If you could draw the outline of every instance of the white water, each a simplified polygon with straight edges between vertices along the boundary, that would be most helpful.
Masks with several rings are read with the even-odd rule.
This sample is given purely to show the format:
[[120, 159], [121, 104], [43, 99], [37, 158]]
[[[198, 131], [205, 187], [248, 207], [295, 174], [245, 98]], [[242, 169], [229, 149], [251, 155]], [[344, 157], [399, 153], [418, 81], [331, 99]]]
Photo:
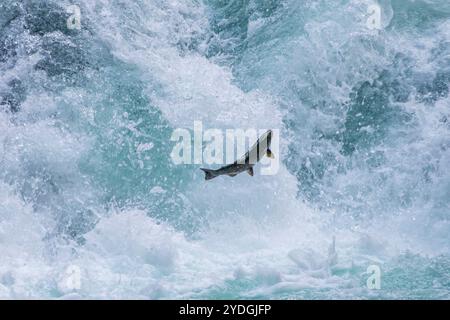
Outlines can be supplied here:
[[[5, 298], [309, 298], [448, 297], [449, 253], [449, 128], [441, 119], [448, 114], [449, 96], [442, 96], [430, 105], [415, 97], [416, 90], [448, 65], [448, 20], [442, 19], [423, 33], [414, 25], [375, 34], [365, 28], [364, 13], [369, 1], [349, 1], [342, 4], [285, 1], [268, 17], [258, 17], [258, 11], [249, 17], [245, 49], [238, 46], [232, 30], [214, 33], [213, 19], [230, 19], [214, 1], [81, 1], [83, 30], [75, 34], [47, 30], [43, 33], [20, 29], [21, 15], [1, 31], [17, 40], [16, 54], [1, 63], [0, 90], [7, 93], [11, 79], [19, 78], [27, 90], [18, 113], [0, 112], [0, 297]], [[167, 155], [172, 146], [169, 139], [172, 128], [191, 127], [196, 119], [213, 128], [278, 128], [282, 130], [281, 171], [275, 176], [240, 177], [205, 182], [197, 167], [173, 168]], [[414, 119], [391, 125], [382, 143], [368, 143], [364, 152], [349, 155], [339, 152], [346, 141], [326, 137], [342, 129], [352, 91], [364, 81], [374, 82], [386, 68], [393, 73], [386, 77], [387, 87], [395, 86], [394, 80], [402, 80], [409, 98], [394, 103]], [[375, 264], [383, 268], [382, 291], [369, 291], [366, 286], [366, 267]], [[26, 22], [38, 28], [41, 11], [27, 3], [17, 6], [38, 18], [38, 22]], [[446, 3], [420, 1], [426, 7], [448, 14]], [[71, 288], [69, 272], [74, 269], [81, 274], [81, 287]], [[397, 68], [393, 62], [400, 50], [407, 59], [399, 61], [413, 67]], [[315, 175], [312, 183], [302, 176], [303, 164]], [[382, 5], [388, 12], [402, 9], [387, 2]], [[336, 239], [336, 252], [328, 252], [334, 235]], [[13, 8], [15, 1], [6, 1], [7, 8]], [[317, 168], [326, 168], [319, 179]], [[9, 21], [7, 9], [2, 21]], [[372, 164], [381, 155], [379, 166]], [[251, 1], [248, 12], [257, 5]], [[139, 148], [152, 143], [153, 148]]]

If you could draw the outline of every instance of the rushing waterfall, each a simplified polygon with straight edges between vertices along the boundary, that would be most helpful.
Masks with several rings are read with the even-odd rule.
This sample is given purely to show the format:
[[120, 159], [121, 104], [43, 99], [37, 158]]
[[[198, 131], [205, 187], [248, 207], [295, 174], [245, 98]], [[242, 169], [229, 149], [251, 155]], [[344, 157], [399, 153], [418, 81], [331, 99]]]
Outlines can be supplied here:
[[[149, 299], [180, 298], [311, 298], [450, 298], [450, 2], [446, 0], [229, 0], [44, 0], [0, 0], [0, 298], [128, 298]], [[280, 167], [276, 176], [244, 175], [205, 182], [199, 165], [177, 165], [171, 160], [173, 130], [191, 128], [196, 120], [209, 128], [272, 128], [280, 130]], [[372, 290], [366, 283], [372, 267], [379, 268], [381, 290]], [[79, 277], [71, 286], [66, 279], [75, 273]]]

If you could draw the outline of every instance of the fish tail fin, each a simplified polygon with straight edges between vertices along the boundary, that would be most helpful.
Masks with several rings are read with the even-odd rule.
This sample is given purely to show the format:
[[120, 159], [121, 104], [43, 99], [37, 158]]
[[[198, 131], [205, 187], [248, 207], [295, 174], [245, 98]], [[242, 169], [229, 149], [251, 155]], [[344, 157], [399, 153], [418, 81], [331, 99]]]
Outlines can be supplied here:
[[215, 170], [208, 169], [202, 168], [199, 169], [203, 171], [204, 173], [205, 171], [205, 180], [209, 180], [213, 179], [218, 176], [215, 174]]

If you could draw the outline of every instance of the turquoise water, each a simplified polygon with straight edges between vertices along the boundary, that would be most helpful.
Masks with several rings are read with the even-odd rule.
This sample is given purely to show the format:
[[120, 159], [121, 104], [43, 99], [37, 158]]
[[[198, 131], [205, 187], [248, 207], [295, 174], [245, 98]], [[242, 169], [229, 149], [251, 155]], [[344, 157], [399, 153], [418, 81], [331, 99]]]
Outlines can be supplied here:
[[[79, 1], [81, 29], [67, 29], [69, 1], [0, 0], [0, 298], [189, 299], [450, 299], [450, 95], [450, 2], [443, 0], [352, 0], [330, 1], [267, 0]], [[206, 128], [273, 128], [281, 131], [278, 175], [216, 179], [206, 184], [198, 165], [175, 165], [170, 157], [174, 144], [170, 139], [175, 128], [192, 128], [195, 121], [202, 121]], [[376, 3], [381, 10], [379, 29], [368, 28], [369, 8]], [[380, 268], [380, 290], [368, 288], [369, 266]]]

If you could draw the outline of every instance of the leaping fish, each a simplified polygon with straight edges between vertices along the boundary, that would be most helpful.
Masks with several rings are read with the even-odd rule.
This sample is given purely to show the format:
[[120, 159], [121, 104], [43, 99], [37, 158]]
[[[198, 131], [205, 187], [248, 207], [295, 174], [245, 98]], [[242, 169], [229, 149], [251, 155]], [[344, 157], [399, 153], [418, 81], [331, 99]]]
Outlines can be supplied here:
[[201, 170], [205, 172], [205, 180], [210, 180], [215, 178], [219, 176], [226, 175], [233, 177], [243, 172], [247, 172], [250, 176], [254, 175], [253, 167], [261, 160], [263, 156], [267, 155], [266, 156], [273, 159], [274, 156], [270, 148], [271, 146], [272, 134], [273, 134], [271, 130], [269, 130], [260, 137], [252, 147], [243, 157], [236, 161], [232, 164], [228, 165], [216, 170], [201, 168]]

